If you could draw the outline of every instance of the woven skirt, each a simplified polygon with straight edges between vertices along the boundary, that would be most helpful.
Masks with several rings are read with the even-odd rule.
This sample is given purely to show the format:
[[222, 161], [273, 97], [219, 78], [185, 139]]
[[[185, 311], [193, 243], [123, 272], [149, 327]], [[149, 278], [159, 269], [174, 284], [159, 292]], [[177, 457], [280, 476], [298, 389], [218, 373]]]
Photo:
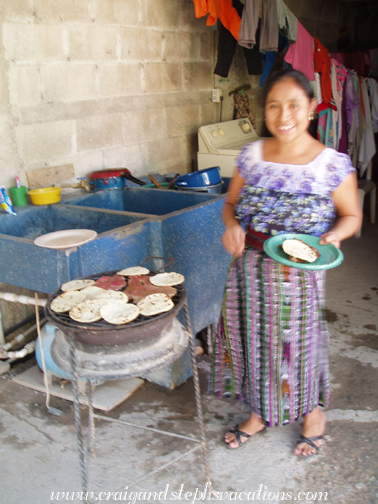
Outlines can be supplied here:
[[276, 426], [293, 422], [309, 413], [319, 404], [328, 405], [329, 391], [328, 332], [324, 314], [325, 272], [304, 270], [283, 265], [270, 258], [263, 252], [248, 247], [241, 257], [233, 259], [228, 272], [220, 318], [213, 350], [213, 360], [210, 381], [210, 392], [222, 397], [232, 397], [249, 404], [268, 426]]

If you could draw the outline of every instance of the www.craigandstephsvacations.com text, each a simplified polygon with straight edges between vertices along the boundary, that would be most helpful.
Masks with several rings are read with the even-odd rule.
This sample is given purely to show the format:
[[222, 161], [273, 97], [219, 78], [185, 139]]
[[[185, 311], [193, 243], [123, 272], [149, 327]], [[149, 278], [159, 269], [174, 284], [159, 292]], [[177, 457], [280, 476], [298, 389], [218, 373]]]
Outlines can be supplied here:
[[59, 491], [51, 493], [51, 501], [90, 502], [123, 502], [129, 504], [136, 504], [139, 502], [156, 502], [160, 503], [175, 502], [185, 502], [189, 504], [194, 504], [198, 502], [211, 501], [260, 502], [264, 501], [272, 503], [280, 503], [285, 501], [298, 502], [309, 502], [320, 501], [327, 502], [328, 498], [328, 492], [315, 492], [305, 491], [293, 492], [289, 491], [285, 492], [277, 492], [269, 491], [267, 486], [261, 484], [257, 490], [247, 491], [219, 491], [211, 490], [208, 483], [202, 489], [196, 488], [192, 490], [185, 489], [182, 483], [178, 489], [174, 489], [168, 483], [163, 491], [130, 491], [126, 485], [122, 490], [110, 492], [69, 492]]

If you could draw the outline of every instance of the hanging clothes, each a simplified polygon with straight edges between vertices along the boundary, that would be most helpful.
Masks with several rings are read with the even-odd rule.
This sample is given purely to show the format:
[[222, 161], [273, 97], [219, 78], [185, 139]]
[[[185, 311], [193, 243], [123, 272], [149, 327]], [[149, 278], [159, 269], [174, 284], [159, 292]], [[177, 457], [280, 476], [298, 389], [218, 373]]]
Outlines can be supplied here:
[[335, 59], [331, 59], [331, 75], [332, 95], [336, 105], [337, 110], [332, 110], [333, 123], [335, 124], [334, 144], [333, 147], [338, 151], [339, 143], [340, 139], [342, 135], [343, 121], [342, 123], [342, 107], [343, 93], [344, 83], [346, 76], [346, 70], [344, 66], [336, 61]]
[[361, 96], [361, 84], [360, 79], [358, 75], [354, 74], [353, 77], [356, 95], [358, 96], [359, 101], [359, 105], [356, 110], [358, 117], [358, 125], [356, 131], [355, 147], [353, 152], [352, 159], [352, 163], [354, 167], [358, 167], [358, 156], [362, 138], [363, 134], [367, 127], [363, 110], [363, 106]]
[[262, 87], [269, 74], [275, 70], [277, 70], [282, 66], [282, 62], [287, 50], [288, 44], [288, 39], [279, 32], [279, 42], [278, 51], [268, 51], [264, 54], [261, 54], [263, 62], [263, 69], [258, 86]]
[[277, 13], [279, 29], [280, 33], [284, 36], [288, 38], [291, 43], [295, 42], [297, 38], [297, 32], [298, 20], [282, 0], [276, 0], [277, 6]]
[[348, 139], [348, 154], [352, 157], [355, 141], [356, 135], [356, 131], [358, 124], [358, 114], [356, 111], [359, 106], [359, 102], [358, 97], [355, 91], [353, 80], [353, 75], [352, 71], [348, 69], [346, 78], [345, 101], [346, 113], [347, 117]]
[[322, 45], [318, 39], [314, 39], [314, 47], [313, 58], [315, 66], [314, 71], [321, 74], [321, 81], [322, 99], [324, 104], [323, 108], [328, 107], [332, 99], [331, 70], [331, 63], [329, 53], [326, 47]]
[[[218, 41], [218, 50], [217, 61], [214, 73], [222, 77], [227, 78], [237, 46], [237, 41], [230, 31], [221, 23], [220, 25]], [[260, 75], [263, 70], [263, 66], [259, 49], [259, 38], [257, 35], [255, 46], [251, 49], [243, 48], [244, 53], [246, 60], [248, 72], [249, 75]], [[242, 18], [244, 6], [239, 0], [233, 0], [233, 6], [237, 11]]]
[[372, 125], [371, 112], [371, 108], [365, 79], [361, 79], [361, 83], [362, 97], [364, 104], [366, 126], [366, 129], [363, 133], [361, 140], [358, 156], [358, 166], [360, 170], [360, 176], [363, 176], [368, 164], [376, 153], [376, 148], [374, 135]]
[[367, 78], [366, 81], [369, 89], [371, 108], [371, 112], [372, 124], [373, 132], [376, 133], [378, 132], [378, 85], [377, 81], [373, 78]]
[[315, 72], [315, 95], [317, 100], [318, 106], [323, 101], [321, 88], [320, 75], [319, 73]]
[[314, 39], [301, 24], [298, 20], [297, 25], [297, 39], [295, 43], [291, 45], [284, 59], [287, 63], [291, 64], [293, 68], [302, 71], [310, 81], [315, 81], [313, 55]]
[[278, 51], [278, 45], [279, 41], [278, 36], [279, 32], [278, 30], [278, 26], [277, 7], [276, 0], [262, 0], [262, 13], [261, 24], [260, 47], [260, 52], [265, 53], [268, 51]]
[[260, 0], [246, 0], [241, 20], [241, 25], [239, 35], [239, 45], [251, 49], [255, 46], [256, 42], [256, 32], [258, 27], [259, 19], [259, 8]]
[[346, 76], [345, 78], [343, 88], [343, 97], [341, 109], [342, 119], [341, 118], [342, 124], [342, 128], [340, 138], [339, 140], [338, 151], [342, 153], [348, 153], [348, 132], [347, 123], [346, 102], [346, 98], [345, 100], [346, 92]]
[[193, 0], [195, 8], [195, 14], [196, 18], [204, 17], [208, 14], [206, 25], [211, 26], [215, 25], [218, 19], [226, 29], [230, 31], [236, 40], [238, 41], [241, 22], [241, 18], [236, 10], [233, 6], [233, 0]]

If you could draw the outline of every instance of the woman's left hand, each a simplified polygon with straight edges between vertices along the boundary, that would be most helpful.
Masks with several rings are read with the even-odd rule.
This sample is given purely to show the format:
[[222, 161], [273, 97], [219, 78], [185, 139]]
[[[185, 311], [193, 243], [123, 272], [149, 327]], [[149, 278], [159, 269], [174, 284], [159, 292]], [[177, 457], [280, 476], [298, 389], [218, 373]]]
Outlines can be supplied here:
[[337, 234], [336, 233], [331, 231], [332, 232], [328, 232], [322, 235], [319, 243], [322, 245], [328, 244], [330, 243], [335, 246], [335, 247], [340, 248], [340, 239], [339, 239]]

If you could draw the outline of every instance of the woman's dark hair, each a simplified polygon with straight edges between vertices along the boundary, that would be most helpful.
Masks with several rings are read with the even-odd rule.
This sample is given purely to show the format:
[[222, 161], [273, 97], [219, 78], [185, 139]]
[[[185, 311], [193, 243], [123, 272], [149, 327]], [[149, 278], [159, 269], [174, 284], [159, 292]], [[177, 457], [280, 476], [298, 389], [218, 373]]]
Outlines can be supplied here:
[[265, 82], [263, 88], [262, 94], [263, 102], [263, 107], [265, 107], [266, 100], [269, 93], [275, 84], [285, 79], [291, 78], [301, 87], [309, 99], [310, 101], [314, 96], [313, 90], [309, 81], [307, 77], [301, 72], [297, 70], [293, 69], [284, 69], [273, 73]]

